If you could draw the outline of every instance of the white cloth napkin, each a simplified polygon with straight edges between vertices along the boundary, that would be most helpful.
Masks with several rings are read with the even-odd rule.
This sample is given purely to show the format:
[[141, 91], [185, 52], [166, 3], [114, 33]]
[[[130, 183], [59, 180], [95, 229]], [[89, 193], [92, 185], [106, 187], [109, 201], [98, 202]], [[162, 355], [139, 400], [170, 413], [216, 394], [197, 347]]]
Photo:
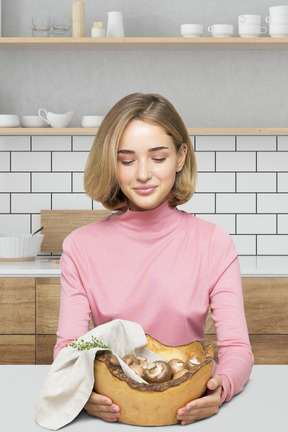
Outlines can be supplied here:
[[[94, 361], [96, 353], [103, 348], [92, 348], [88, 350], [79, 351], [75, 348], [69, 346], [62, 349], [51, 366], [49, 373], [44, 382], [38, 399], [35, 406], [35, 420], [39, 425], [52, 430], [56, 430], [71, 422], [81, 411], [89, 398], [94, 386]], [[144, 332], [141, 326], [136, 323], [124, 320], [117, 319], [95, 328], [79, 338], [85, 341], [92, 341], [92, 335], [105, 344], [110, 346], [112, 350], [112, 354], [116, 357], [127, 375], [139, 382], [145, 382], [128, 367], [120, 358], [127, 354], [133, 354], [142, 357], [146, 357], [149, 362], [162, 359], [160, 356], [146, 349], [147, 340]]]

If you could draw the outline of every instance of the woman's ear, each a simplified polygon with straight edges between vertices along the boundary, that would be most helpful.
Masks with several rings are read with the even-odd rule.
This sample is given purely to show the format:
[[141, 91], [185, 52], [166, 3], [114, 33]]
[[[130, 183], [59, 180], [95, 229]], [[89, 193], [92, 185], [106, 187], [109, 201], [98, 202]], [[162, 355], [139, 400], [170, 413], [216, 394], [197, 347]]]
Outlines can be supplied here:
[[177, 157], [178, 159], [176, 172], [180, 172], [182, 169], [184, 165], [186, 159], [187, 151], [187, 144], [183, 143], [179, 149], [177, 155]]

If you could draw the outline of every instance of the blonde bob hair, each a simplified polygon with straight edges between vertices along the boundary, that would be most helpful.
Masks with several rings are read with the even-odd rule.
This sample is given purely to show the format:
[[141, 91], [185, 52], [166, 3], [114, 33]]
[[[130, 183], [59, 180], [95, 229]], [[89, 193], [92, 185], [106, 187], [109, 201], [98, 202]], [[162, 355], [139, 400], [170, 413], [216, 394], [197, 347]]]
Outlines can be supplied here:
[[172, 139], [177, 153], [184, 142], [187, 146], [186, 158], [183, 168], [176, 175], [175, 181], [168, 199], [171, 206], [175, 206], [187, 202], [192, 196], [196, 187], [197, 171], [196, 159], [192, 144], [183, 121], [178, 113], [170, 102], [162, 96], [157, 94], [150, 94], [134, 93], [125, 97], [115, 104], [104, 118], [99, 128], [88, 156], [84, 174], [84, 184], [86, 192], [92, 199], [100, 202], [107, 208], [113, 210], [126, 208], [127, 200], [120, 188], [117, 177], [117, 152], [122, 135], [128, 123], [135, 119], [160, 125]]

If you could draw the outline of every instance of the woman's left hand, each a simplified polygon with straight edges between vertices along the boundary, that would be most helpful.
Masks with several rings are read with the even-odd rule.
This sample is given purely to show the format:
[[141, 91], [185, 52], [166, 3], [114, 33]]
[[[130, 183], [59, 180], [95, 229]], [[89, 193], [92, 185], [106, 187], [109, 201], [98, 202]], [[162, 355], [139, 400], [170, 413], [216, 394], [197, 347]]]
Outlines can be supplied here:
[[196, 421], [202, 419], [210, 417], [218, 412], [220, 404], [222, 387], [222, 379], [220, 375], [215, 375], [207, 382], [207, 390], [206, 395], [200, 398], [187, 403], [185, 407], [179, 409], [177, 415], [178, 420], [181, 420], [182, 425], [188, 424]]

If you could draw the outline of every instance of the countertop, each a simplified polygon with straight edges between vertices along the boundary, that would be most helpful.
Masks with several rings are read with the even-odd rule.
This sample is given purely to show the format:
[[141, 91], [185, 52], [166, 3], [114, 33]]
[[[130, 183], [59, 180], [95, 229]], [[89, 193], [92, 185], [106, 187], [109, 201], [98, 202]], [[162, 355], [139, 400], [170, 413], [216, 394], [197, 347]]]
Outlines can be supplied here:
[[[153, 427], [153, 432], [178, 432], [182, 430], [194, 432], [204, 432], [211, 431], [216, 432], [231, 431], [235, 432], [252, 431], [270, 432], [276, 430], [282, 430], [287, 421], [287, 397], [285, 384], [288, 380], [288, 365], [258, 365], [253, 368], [251, 376], [243, 391], [237, 395], [229, 402], [222, 405], [218, 414], [204, 420], [185, 426], [177, 425]], [[1, 422], [2, 430], [9, 431], [38, 432], [47, 430], [36, 424], [34, 420], [34, 405], [43, 382], [48, 373], [49, 366], [37, 365], [22, 366], [0, 365]], [[74, 421], [63, 428], [67, 432], [73, 431], [78, 432], [82, 431], [89, 432], [147, 432], [149, 428], [145, 427], [128, 425], [120, 423], [109, 423], [90, 416], [83, 410]]]
[[[239, 256], [242, 277], [288, 277], [288, 256]], [[19, 262], [0, 262], [0, 277], [48, 277], [46, 278], [60, 277], [61, 273], [60, 264], [50, 262], [51, 257], [38, 257], [35, 261]]]

